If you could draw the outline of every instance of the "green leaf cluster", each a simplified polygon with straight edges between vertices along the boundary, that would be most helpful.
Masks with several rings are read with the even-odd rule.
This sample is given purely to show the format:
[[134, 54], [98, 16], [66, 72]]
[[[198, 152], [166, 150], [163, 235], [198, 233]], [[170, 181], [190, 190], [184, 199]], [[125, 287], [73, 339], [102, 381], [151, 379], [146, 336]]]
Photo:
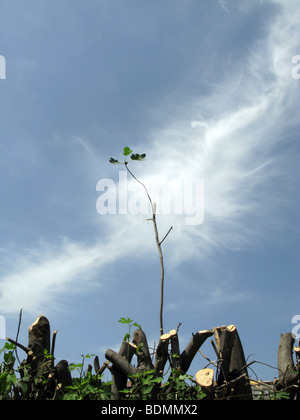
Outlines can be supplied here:
[[17, 376], [17, 372], [14, 368], [15, 360], [14, 353], [15, 349], [15, 345], [7, 342], [1, 350], [0, 348], [0, 353], [2, 356], [2, 361], [0, 364], [0, 400], [13, 400], [18, 396], [23, 396], [27, 391], [27, 386], [25, 372], [25, 366], [23, 369], [23, 378]]
[[180, 373], [177, 369], [173, 369], [171, 375], [167, 381], [163, 383], [163, 376], [156, 376], [154, 370], [143, 371], [130, 376], [133, 385], [129, 388], [121, 391], [125, 398], [129, 400], [200, 400], [205, 398], [205, 394], [198, 385], [191, 385], [186, 381], [193, 380], [192, 376]]
[[134, 400], [148, 400], [153, 399], [153, 391], [159, 388], [162, 380], [161, 376], [156, 378], [154, 369], [149, 371], [145, 371], [129, 376], [133, 384], [131, 388], [120, 391], [125, 395], [125, 399]]
[[123, 151], [123, 154], [125, 157], [124, 161], [120, 161], [113, 158], [110, 158], [109, 162], [112, 164], [123, 164], [127, 165], [128, 163], [128, 158], [130, 155], [130, 159], [134, 161], [141, 161], [145, 160], [146, 156], [145, 152], [144, 154], [131, 153], [133, 152], [129, 147], [125, 147]]
[[70, 372], [77, 372], [78, 377], [74, 378], [72, 385], [65, 388], [65, 392], [62, 398], [64, 400], [107, 400], [111, 398], [111, 394], [110, 390], [111, 386], [111, 382], [102, 383], [103, 376], [93, 375], [89, 369], [85, 369], [85, 360], [94, 357], [94, 355], [86, 354], [88, 355], [81, 355], [82, 359], [82, 362], [77, 364], [70, 364], [69, 367]]
[[139, 329], [142, 330], [142, 329], [141, 325], [136, 322], [132, 322], [134, 321], [130, 318], [128, 316], [127, 318], [123, 317], [121, 317], [118, 322], [124, 325], [128, 325], [128, 333], [126, 333], [123, 339], [123, 341], [128, 341], [129, 343], [131, 336], [131, 330], [132, 326], [134, 326]]
[[195, 384], [192, 376], [184, 373], [176, 369], [172, 369], [172, 373], [168, 380], [163, 386], [168, 389], [165, 395], [165, 399], [170, 400], [201, 400], [206, 397], [206, 394], [202, 391], [201, 386]]

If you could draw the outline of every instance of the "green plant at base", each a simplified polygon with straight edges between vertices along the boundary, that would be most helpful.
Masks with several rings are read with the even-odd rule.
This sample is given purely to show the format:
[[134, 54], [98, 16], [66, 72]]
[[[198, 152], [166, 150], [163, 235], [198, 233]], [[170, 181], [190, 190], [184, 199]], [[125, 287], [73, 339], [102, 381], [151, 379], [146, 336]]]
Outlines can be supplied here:
[[158, 386], [160, 386], [162, 379], [161, 377], [155, 377], [155, 370], [150, 370], [148, 371], [143, 371], [134, 375], [128, 376], [132, 380], [132, 384], [131, 388], [120, 391], [124, 394], [124, 398], [130, 400], [148, 400], [153, 399], [153, 391], [156, 391]]
[[79, 373], [79, 377], [73, 379], [73, 384], [65, 388], [65, 392], [62, 398], [64, 400], [109, 400], [111, 397], [110, 386], [111, 388], [111, 382], [102, 383], [103, 376], [98, 376], [94, 375], [88, 370], [84, 369], [85, 360], [90, 358], [94, 356], [87, 354], [86, 356], [82, 355], [82, 363], [76, 364], [70, 364], [69, 369], [72, 372], [76, 371]]
[[290, 393], [283, 391], [276, 391], [266, 390], [268, 391], [261, 390], [259, 393], [257, 400], [270, 400], [274, 401], [281, 400], [290, 400]]
[[0, 400], [6, 400], [23, 399], [24, 395], [27, 391], [27, 376], [24, 374], [26, 366], [23, 367], [23, 378], [18, 377], [16, 372], [14, 366], [16, 360], [14, 356], [15, 349], [15, 345], [10, 343], [5, 343], [4, 347], [0, 350], [0, 354], [2, 354], [3, 360], [0, 365]]
[[[163, 377], [155, 376], [155, 371], [153, 370], [143, 371], [130, 376], [132, 383], [131, 387], [122, 391], [121, 392], [126, 400], [202, 400], [206, 395], [201, 389], [200, 385], [194, 385], [193, 377], [189, 375], [180, 373], [177, 369], [173, 369], [170, 378], [163, 384]], [[191, 386], [186, 382], [191, 380]]]
[[[196, 384], [192, 376], [184, 373], [176, 369], [172, 369], [172, 374], [164, 385], [164, 387], [168, 387], [168, 390], [165, 395], [167, 400], [201, 400], [207, 396], [202, 390], [200, 385]], [[190, 381], [191, 383], [189, 386], [185, 381]]]

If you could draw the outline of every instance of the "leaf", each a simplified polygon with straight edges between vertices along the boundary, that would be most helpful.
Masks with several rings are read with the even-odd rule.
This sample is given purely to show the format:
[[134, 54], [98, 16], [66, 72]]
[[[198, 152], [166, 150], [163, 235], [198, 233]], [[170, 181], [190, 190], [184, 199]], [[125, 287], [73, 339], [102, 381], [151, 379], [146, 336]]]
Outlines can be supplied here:
[[127, 156], [131, 154], [132, 152], [132, 151], [129, 147], [125, 147], [123, 153], [124, 156]]
[[27, 392], [28, 386], [28, 384], [23, 382], [21, 382], [23, 381], [18, 379], [16, 382], [16, 384], [24, 393]]
[[69, 371], [72, 372], [77, 369], [81, 369], [83, 365], [81, 364], [75, 364], [71, 363], [68, 367]]
[[81, 355], [81, 357], [89, 359], [90, 358], [95, 357], [95, 354], [87, 354], [85, 355]]
[[148, 385], [148, 386], [144, 388], [143, 387], [141, 391], [143, 395], [149, 394], [152, 390], [153, 389], [153, 385], [151, 384], [152, 385]]
[[132, 161], [133, 160], [141, 161], [145, 159], [146, 155], [147, 154], [132, 154], [131, 157]]
[[0, 354], [6, 351], [7, 350], [14, 350], [15, 346], [14, 344], [6, 342], [3, 348], [1, 349], [0, 350]]
[[127, 389], [122, 389], [124, 390], [119, 391], [120, 393], [129, 394], [131, 391]]
[[119, 161], [114, 159], [115, 158], [110, 158], [109, 162], [112, 164], [119, 164], [120, 162]]
[[132, 323], [133, 320], [129, 318], [121, 317], [119, 321], [118, 322], [122, 324], [127, 324]]
[[17, 381], [17, 379], [14, 373], [12, 374], [8, 374], [7, 377], [7, 382], [10, 384], [15, 384]]

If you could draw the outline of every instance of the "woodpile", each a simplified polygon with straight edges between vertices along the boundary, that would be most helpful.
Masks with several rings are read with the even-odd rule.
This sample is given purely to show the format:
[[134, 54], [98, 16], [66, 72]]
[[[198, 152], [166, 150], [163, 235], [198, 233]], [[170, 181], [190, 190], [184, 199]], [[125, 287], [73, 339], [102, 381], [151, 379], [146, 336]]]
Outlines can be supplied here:
[[[210, 363], [195, 374], [195, 384], [200, 385], [206, 399], [217, 400], [225, 399], [244, 400], [253, 400], [253, 395], [248, 370], [249, 365], [255, 362], [247, 364], [245, 358], [241, 341], [235, 324], [206, 330], [201, 330], [193, 334], [189, 342], [182, 352], [180, 348], [179, 327], [161, 335], [156, 348], [150, 351], [146, 335], [141, 329], [137, 329], [133, 332], [132, 341], [122, 341], [118, 352], [108, 348], [105, 354], [106, 361], [100, 366], [99, 357], [95, 356], [94, 363], [95, 374], [100, 376], [108, 368], [111, 373], [111, 384], [112, 399], [118, 400], [122, 398], [121, 391], [128, 387], [128, 380], [134, 381], [134, 375], [152, 370], [154, 376], [163, 380], [157, 386], [162, 387], [166, 366], [169, 372], [177, 371], [180, 375], [187, 373], [195, 356], [199, 353]], [[41, 315], [28, 329], [28, 343], [26, 347], [11, 338], [6, 339], [27, 353], [27, 358], [21, 364], [29, 365], [29, 373], [30, 381], [36, 385], [36, 379], [40, 380], [39, 394], [38, 399], [58, 399], [66, 387], [72, 385], [72, 380], [67, 360], [62, 360], [55, 364], [54, 354], [57, 331], [53, 332], [51, 340], [50, 324], [47, 318]], [[300, 347], [293, 347], [295, 341], [291, 333], [281, 335], [278, 351], [278, 367], [279, 375], [275, 383], [276, 389], [280, 391], [289, 391], [291, 399], [299, 399], [300, 369], [299, 370]], [[211, 337], [215, 338], [210, 340], [216, 355], [216, 361], [209, 360], [200, 350], [204, 342]], [[172, 392], [172, 381], [168, 381], [168, 388], [165, 393]], [[158, 390], [153, 389], [153, 400]], [[29, 385], [27, 394], [31, 394]], [[296, 364], [293, 358], [296, 354]]]

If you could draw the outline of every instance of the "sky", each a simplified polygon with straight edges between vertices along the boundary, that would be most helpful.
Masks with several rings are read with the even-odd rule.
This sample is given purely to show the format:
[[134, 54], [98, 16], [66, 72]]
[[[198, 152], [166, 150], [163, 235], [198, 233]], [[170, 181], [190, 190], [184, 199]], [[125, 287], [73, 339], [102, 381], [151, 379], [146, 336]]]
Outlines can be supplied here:
[[[83, 354], [97, 354], [103, 363], [106, 348], [118, 350], [127, 329], [117, 321], [122, 317], [129, 317], [141, 325], [151, 346], [159, 340], [160, 266], [151, 219], [145, 210], [147, 199], [142, 186], [125, 174], [125, 166], [109, 164], [110, 157], [122, 160], [123, 147], [130, 147], [134, 153], [147, 153], [145, 162], [130, 162], [128, 168], [148, 187], [152, 200], [157, 203], [157, 222], [161, 239], [174, 226], [162, 245], [165, 265], [164, 332], [179, 328], [181, 351], [195, 332], [224, 325], [236, 324], [247, 360], [262, 362], [251, 365], [253, 378], [274, 379], [278, 371], [261, 363], [276, 366], [280, 334], [293, 330], [292, 318], [299, 313], [300, 236], [299, 201], [299, 139], [300, 35], [299, 31], [300, 9], [298, 0], [40, 0], [1, 0], [0, 25], [0, 192], [0, 315], [6, 319], [6, 336], [15, 337], [21, 307], [22, 321], [19, 341], [26, 345], [28, 327], [41, 314], [49, 318], [52, 331], [57, 329], [56, 357], [77, 364]], [[198, 354], [189, 373], [194, 374], [208, 363]], [[201, 348], [210, 358], [216, 358], [209, 342]]]

